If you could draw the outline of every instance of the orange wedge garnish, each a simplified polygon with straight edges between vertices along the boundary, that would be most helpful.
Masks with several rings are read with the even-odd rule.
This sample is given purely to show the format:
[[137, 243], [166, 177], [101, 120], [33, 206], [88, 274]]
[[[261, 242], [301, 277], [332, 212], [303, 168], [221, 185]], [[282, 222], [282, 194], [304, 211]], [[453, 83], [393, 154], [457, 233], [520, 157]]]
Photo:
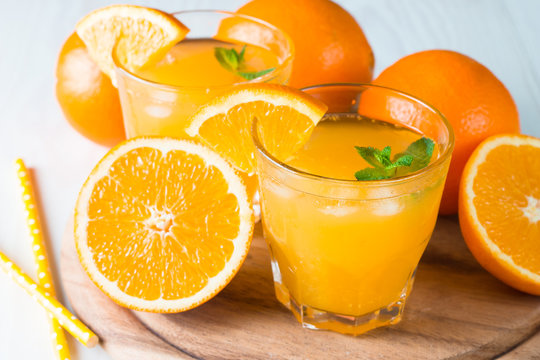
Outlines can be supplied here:
[[460, 185], [459, 212], [460, 223], [463, 235], [470, 250], [482, 266], [496, 277], [514, 288], [531, 294], [540, 295], [540, 139], [519, 135], [498, 135], [487, 139], [479, 145], [467, 162]]
[[81, 189], [75, 208], [75, 238], [77, 251], [81, 264], [94, 283], [117, 303], [132, 309], [156, 312], [177, 312], [190, 309], [210, 299], [226, 286], [239, 269], [247, 254], [253, 231], [253, 216], [245, 186], [230, 164], [210, 149], [188, 141], [164, 138], [136, 138], [122, 143], [110, 151], [96, 166]]
[[257, 119], [261, 140], [268, 151], [279, 159], [285, 161], [297, 151], [308, 139], [313, 129], [325, 113], [327, 108], [325, 104], [299, 90], [280, 85], [268, 84], [250, 84], [234, 87], [231, 91], [215, 98], [192, 117], [186, 133], [192, 137], [196, 137], [233, 163], [240, 171], [252, 175], [255, 171], [255, 149], [251, 134], [253, 121]]
[[189, 29], [171, 15], [155, 9], [131, 5], [114, 5], [96, 10], [85, 16], [76, 26], [76, 32], [85, 44], [91, 57], [105, 74], [116, 84], [115, 68], [113, 58], [113, 50], [119, 62], [128, 70], [135, 71], [146, 65], [156, 62], [164, 56], [173, 46], [184, 38]]

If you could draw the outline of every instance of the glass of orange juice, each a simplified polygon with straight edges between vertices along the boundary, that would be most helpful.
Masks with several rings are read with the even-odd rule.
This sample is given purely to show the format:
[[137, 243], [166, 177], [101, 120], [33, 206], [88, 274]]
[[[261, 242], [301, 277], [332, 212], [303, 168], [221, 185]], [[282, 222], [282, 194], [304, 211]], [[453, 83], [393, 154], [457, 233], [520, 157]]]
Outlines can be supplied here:
[[[249, 82], [267, 82], [285, 84], [290, 77], [294, 48], [291, 39], [281, 30], [259, 19], [224, 11], [210, 10], [196, 10], [172, 13], [175, 17], [190, 29], [187, 37], [170, 50], [160, 62], [141, 69], [135, 73], [129, 72], [119, 62], [115, 61], [119, 91], [127, 138], [142, 135], [162, 135], [178, 137], [187, 137], [184, 131], [188, 119], [198, 108], [214, 96], [234, 85]], [[227, 56], [234, 52], [242, 58], [232, 65], [238, 65], [236, 69], [231, 68], [231, 62], [223, 64], [223, 58]]]
[[[328, 113], [315, 128], [308, 142], [290, 159], [283, 161], [276, 158], [262, 146], [256, 131], [253, 136], [257, 151], [258, 171], [264, 235], [270, 250], [276, 296], [281, 303], [291, 310], [305, 328], [330, 330], [356, 335], [377, 327], [396, 323], [400, 321], [407, 297], [411, 290], [417, 266], [434, 228], [454, 142], [452, 129], [442, 114], [420, 100], [394, 90], [372, 85], [337, 84], [311, 87], [303, 90], [324, 101], [329, 107]], [[393, 155], [405, 151], [409, 145], [422, 137], [433, 140], [432, 155], [427, 166], [417, 171], [388, 179], [364, 181], [355, 180], [355, 172], [370, 165], [358, 154], [354, 146], [382, 148], [390, 146]]]

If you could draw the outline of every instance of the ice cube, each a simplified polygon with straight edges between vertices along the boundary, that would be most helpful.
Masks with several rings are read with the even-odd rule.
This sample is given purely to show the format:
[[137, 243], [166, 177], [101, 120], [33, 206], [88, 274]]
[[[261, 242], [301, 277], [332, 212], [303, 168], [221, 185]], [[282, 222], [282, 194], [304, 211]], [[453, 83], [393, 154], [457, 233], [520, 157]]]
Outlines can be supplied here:
[[371, 204], [370, 211], [374, 214], [380, 216], [391, 216], [395, 215], [399, 213], [403, 210], [403, 202], [398, 198], [393, 198], [391, 199], [386, 199], [375, 201]]
[[156, 91], [151, 93], [151, 99], [153, 102], [169, 104], [177, 101], [177, 94], [167, 91]]
[[263, 184], [263, 193], [266, 192], [273, 195], [270, 196], [275, 196], [279, 197], [283, 199], [289, 199], [294, 197], [295, 195], [295, 191], [284, 185], [275, 182], [271, 180], [265, 180]]
[[169, 117], [172, 113], [172, 109], [171, 107], [155, 105], [150, 105], [145, 107], [145, 110], [148, 115], [153, 117], [156, 118], [165, 118]]
[[338, 205], [336, 206], [327, 206], [320, 208], [320, 211], [326, 215], [328, 215], [338, 217], [348, 216], [360, 211], [361, 208], [356, 206]]

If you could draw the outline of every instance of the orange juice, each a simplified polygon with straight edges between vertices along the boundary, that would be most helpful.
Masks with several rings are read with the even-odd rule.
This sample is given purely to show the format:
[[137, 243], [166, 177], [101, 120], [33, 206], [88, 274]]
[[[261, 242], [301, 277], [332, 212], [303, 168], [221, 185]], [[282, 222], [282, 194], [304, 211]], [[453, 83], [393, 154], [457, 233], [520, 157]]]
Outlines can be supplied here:
[[[297, 302], [336, 313], [356, 316], [374, 311], [398, 299], [406, 287], [430, 237], [438, 211], [438, 200], [444, 183], [442, 178], [422, 191], [383, 199], [350, 201], [325, 199], [321, 196], [313, 197], [294, 192], [269, 191], [264, 194], [266, 211], [264, 221], [266, 232], [269, 236], [271, 249], [280, 267], [283, 282]], [[370, 165], [355, 151], [355, 146], [372, 146], [380, 149], [390, 144], [393, 153], [401, 152], [423, 135], [408, 129], [352, 115], [335, 119], [322, 121], [315, 129], [309, 141], [288, 164], [299, 170], [330, 178], [355, 180], [354, 172]], [[412, 223], [416, 224], [415, 228], [403, 233], [403, 228]], [[297, 227], [288, 227], [286, 223], [295, 223]]]
[[[184, 130], [190, 117], [203, 105], [215, 96], [230, 89], [234, 85], [249, 82], [266, 82], [284, 84], [288, 81], [291, 71], [294, 48], [291, 39], [280, 30], [260, 20], [229, 12], [209, 10], [198, 10], [173, 13], [175, 17], [190, 29], [187, 37], [176, 45], [156, 64], [150, 64], [134, 73], [128, 72], [119, 62], [115, 63], [120, 99], [127, 138], [143, 135], [160, 135], [184, 138], [188, 137]], [[225, 62], [224, 51], [229, 55], [234, 49], [236, 55], [242, 54], [242, 61], [233, 64]]]
[[[142, 69], [135, 74], [142, 82], [136, 82], [130, 78], [119, 78], [119, 84], [127, 138], [142, 135], [162, 135], [178, 137], [187, 137], [184, 131], [188, 119], [196, 110], [212, 98], [235, 84], [246, 82], [246, 79], [234, 72], [228, 70], [219, 63], [214, 54], [215, 48], [235, 49], [239, 54], [245, 45], [244, 61], [242, 65], [242, 72], [255, 73], [264, 70], [276, 69], [279, 65], [278, 57], [269, 50], [255, 45], [233, 44], [211, 39], [183, 40], [177, 45], [157, 64]], [[272, 71], [252, 81], [282, 82], [282, 78], [274, 74], [277, 70]]]
[[[380, 149], [390, 145], [393, 154], [401, 153], [412, 143], [421, 138], [422, 134], [406, 128], [351, 114], [329, 115], [316, 127], [309, 140], [293, 159], [286, 162], [291, 166], [303, 171], [330, 178], [349, 180], [355, 180], [355, 171], [370, 166], [355, 150], [355, 146], [370, 146]], [[436, 153], [432, 158], [436, 157]]]
[[[143, 78], [154, 82], [176, 86], [189, 87], [206, 87], [225, 86], [245, 81], [246, 79], [236, 73], [229, 71], [219, 63], [214, 54], [216, 48], [235, 49], [239, 54], [242, 50], [244, 45], [229, 43], [213, 39], [199, 39], [195, 40], [184, 40], [171, 49], [167, 55], [157, 64], [140, 70], [137, 75]], [[244, 63], [243, 72], [255, 72], [268, 69], [275, 69], [279, 64], [277, 57], [271, 51], [255, 45], [245, 45]]]
[[[400, 320], [405, 300], [411, 288], [416, 267], [434, 229], [448, 164], [446, 159], [440, 169], [424, 170], [398, 178], [374, 181], [355, 181], [355, 171], [371, 166], [356, 151], [355, 146], [382, 148], [391, 145], [392, 155], [402, 152], [412, 143], [424, 135], [405, 127], [367, 118], [355, 113], [328, 114], [315, 128], [309, 140], [293, 159], [283, 163], [268, 156], [258, 156], [258, 162], [264, 234], [271, 251], [276, 297], [295, 314], [305, 327], [329, 329], [344, 333], [358, 334], [375, 327], [395, 323]], [[430, 164], [437, 163], [440, 157], [436, 145]]]

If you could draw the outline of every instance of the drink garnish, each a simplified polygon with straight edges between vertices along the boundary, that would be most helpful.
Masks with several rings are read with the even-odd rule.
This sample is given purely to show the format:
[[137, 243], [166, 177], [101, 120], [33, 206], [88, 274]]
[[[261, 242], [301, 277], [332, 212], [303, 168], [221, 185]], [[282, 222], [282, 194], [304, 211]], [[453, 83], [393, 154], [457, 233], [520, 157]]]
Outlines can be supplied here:
[[264, 75], [274, 70], [276, 68], [271, 68], [259, 71], [250, 72], [242, 71], [243, 67], [245, 67], [245, 61], [244, 57], [246, 46], [245, 44], [239, 53], [233, 48], [230, 49], [222, 47], [214, 47], [214, 54], [216, 58], [223, 68], [237, 75], [242, 77], [247, 80], [252, 80], [259, 77]]
[[373, 147], [363, 147], [355, 146], [355, 148], [365, 161], [374, 166], [357, 171], [355, 174], [356, 179], [362, 181], [387, 179], [405, 175], [405, 174], [414, 172], [423, 168], [429, 164], [434, 150], [434, 141], [423, 136], [422, 138], [410, 144], [404, 152], [394, 155], [393, 160], [391, 158], [391, 147], [387, 146], [380, 150]]

